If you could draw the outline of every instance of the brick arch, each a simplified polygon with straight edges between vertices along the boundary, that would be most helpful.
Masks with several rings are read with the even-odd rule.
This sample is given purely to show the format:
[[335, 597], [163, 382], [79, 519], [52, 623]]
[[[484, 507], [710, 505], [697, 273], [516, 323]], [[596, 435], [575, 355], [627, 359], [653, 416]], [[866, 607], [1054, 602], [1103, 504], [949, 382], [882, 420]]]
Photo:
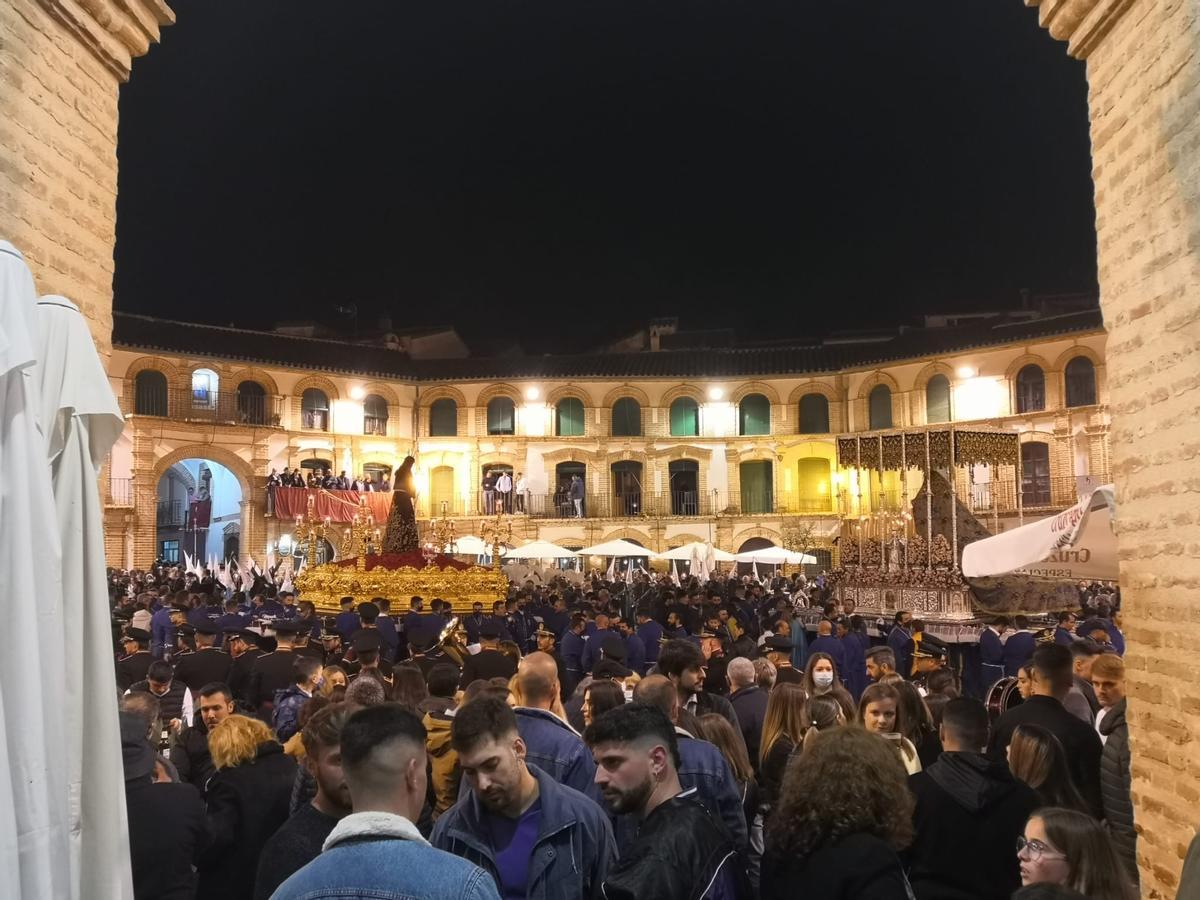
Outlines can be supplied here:
[[125, 371], [124, 380], [131, 398], [136, 377], [140, 372], [148, 370], [157, 371], [163, 374], [166, 378], [169, 389], [181, 387], [183, 380], [183, 375], [181, 369], [163, 358], [152, 356], [143, 356], [132, 361]]
[[364, 401], [367, 395], [375, 394], [383, 398], [389, 407], [397, 407], [400, 405], [399, 396], [393, 388], [382, 382], [374, 381], [363, 385]]
[[924, 392], [929, 381], [938, 374], [946, 376], [952, 387], [956, 379], [954, 368], [942, 362], [931, 362], [919, 371], [916, 375], [913, 382], [913, 391]]
[[1042, 369], [1044, 374], [1048, 376], [1055, 370], [1046, 358], [1040, 355], [1026, 353], [1011, 362], [1005, 372], [1005, 377], [1011, 384], [1015, 385], [1017, 375], [1026, 365], [1033, 364], [1037, 365]]
[[733, 535], [733, 552], [738, 552], [738, 547], [747, 540], [754, 538], [765, 538], [772, 541], [777, 546], [782, 546], [782, 537], [779, 531], [759, 525], [755, 525], [739, 531]]
[[1090, 360], [1098, 373], [1105, 364], [1102, 358], [1092, 348], [1082, 345], [1074, 345], [1059, 355], [1054, 364], [1054, 372], [1065, 372], [1065, 368], [1070, 361], [1078, 357], [1084, 357]]
[[597, 453], [581, 447], [567, 447], [542, 454], [543, 463], [547, 465], [556, 465], [563, 462], [577, 462], [586, 465], [594, 465], [598, 459]]
[[331, 404], [340, 399], [340, 393], [334, 382], [328, 378], [318, 375], [308, 375], [298, 380], [292, 389], [293, 394], [297, 399], [298, 403], [302, 399], [303, 393], [306, 389], [315, 388], [322, 390], [326, 395]]
[[690, 533], [673, 534], [672, 536], [664, 538], [661, 542], [664, 548], [669, 549], [672, 545], [676, 547], [691, 543], [705, 543], [708, 539], [702, 536]]
[[608, 468], [615, 463], [625, 461], [633, 461], [641, 463], [645, 471], [649, 469], [649, 456], [645, 451], [626, 449], [597, 454], [597, 460]]
[[480, 453], [476, 462], [479, 468], [485, 465], [506, 464], [512, 466], [515, 472], [517, 469], [517, 454], [512, 452], [500, 451], [490, 451], [492, 452]]
[[647, 450], [647, 456], [669, 462], [687, 459], [698, 461], [711, 459], [712, 449], [686, 444], [684, 445], [674, 445], [670, 447]]
[[812, 394], [818, 394], [824, 396], [831, 405], [841, 399], [834, 387], [819, 381], [812, 381], [798, 386], [791, 391], [788, 398], [788, 405], [797, 406], [805, 395]]
[[729, 455], [731, 460], [738, 463], [747, 461], [764, 460], [768, 460], [777, 466], [780, 462], [778, 453], [774, 448], [758, 446], [759, 447], [749, 447], [743, 450], [731, 449]]
[[436, 401], [442, 399], [449, 399], [454, 400], [460, 410], [469, 406], [463, 393], [458, 389], [448, 385], [438, 385], [421, 391], [419, 399], [419, 406], [424, 409], [428, 408]]
[[153, 483], [156, 487], [163, 474], [172, 466], [186, 459], [204, 459], [223, 465], [237, 477], [241, 488], [243, 501], [252, 500], [255, 481], [257, 477], [252, 465], [224, 447], [208, 444], [191, 444], [176, 449], [156, 460], [152, 471]]
[[631, 539], [638, 542], [649, 551], [655, 552], [654, 542], [648, 533], [628, 526], [617, 528], [606, 533], [598, 543], [605, 543], [609, 541], [620, 539]]
[[705, 400], [704, 392], [694, 384], [679, 384], [668, 389], [660, 398], [659, 405], [663, 408], [669, 408], [675, 400], [685, 397], [695, 400], [699, 404], [703, 404]]
[[487, 386], [476, 398], [475, 406], [480, 409], [485, 409], [490, 401], [498, 397], [507, 397], [512, 400], [515, 406], [521, 405], [522, 399], [521, 392], [511, 384], [499, 383]]
[[572, 384], [558, 386], [548, 394], [545, 399], [546, 404], [551, 408], [555, 407], [560, 400], [568, 398], [579, 399], [585, 408], [594, 407], [594, 402], [591, 396], [581, 388]]
[[268, 395], [276, 395], [280, 393], [275, 379], [263, 369], [250, 367], [231, 371], [228, 376], [231, 391], [236, 391], [239, 384], [245, 381], [252, 381], [262, 386]]
[[901, 392], [899, 385], [895, 378], [882, 370], [876, 370], [867, 378], [863, 381], [859, 388], [858, 399], [868, 400], [872, 389], [881, 384], [890, 388], [893, 398]]
[[644, 411], [651, 406], [649, 398], [645, 391], [629, 383], [625, 383], [608, 391], [601, 404], [603, 408], [611, 409], [617, 400], [626, 397], [636, 400]]
[[780, 403], [780, 398], [777, 390], [768, 384], [760, 381], [755, 381], [740, 385], [730, 396], [730, 401], [735, 404], [739, 404], [747, 396], [751, 394], [762, 394], [772, 406]]

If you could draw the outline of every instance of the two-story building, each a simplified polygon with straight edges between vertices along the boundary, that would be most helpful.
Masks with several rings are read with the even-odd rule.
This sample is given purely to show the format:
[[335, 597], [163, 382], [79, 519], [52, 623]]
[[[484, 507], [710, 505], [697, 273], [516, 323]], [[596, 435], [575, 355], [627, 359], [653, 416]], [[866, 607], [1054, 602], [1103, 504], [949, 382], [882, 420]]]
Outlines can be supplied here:
[[[129, 423], [104, 472], [108, 562], [120, 566], [143, 565], [158, 557], [262, 556], [269, 550], [288, 552], [295, 523], [269, 514], [265, 487], [268, 473], [286, 468], [387, 476], [407, 453], [417, 457], [418, 517], [453, 517], [460, 535], [473, 533], [498, 500], [482, 492], [483, 476], [507, 471], [526, 488], [510, 505], [517, 540], [541, 538], [576, 548], [621, 536], [660, 551], [694, 540], [711, 540], [727, 551], [790, 542], [802, 531], [824, 566], [833, 564], [841, 521], [909, 504], [921, 479], [838, 466], [836, 437], [962, 423], [1020, 433], [1020, 469], [977, 467], [956, 474], [960, 498], [990, 529], [1003, 528], [1016, 518], [1073, 504], [1080, 478], [1108, 479], [1108, 421], [1104, 358], [1105, 336], [1098, 310], [1055, 315], [982, 317], [803, 344], [742, 344], [691, 339], [655, 322], [642, 337], [593, 355], [424, 358], [397, 342], [378, 346], [277, 332], [256, 332], [116, 313], [109, 376]], [[577, 511], [567, 492], [575, 475], [582, 479], [585, 498]], [[195, 498], [205, 498], [203, 540], [196, 538]], [[341, 553], [341, 540], [331, 533], [329, 552]]]

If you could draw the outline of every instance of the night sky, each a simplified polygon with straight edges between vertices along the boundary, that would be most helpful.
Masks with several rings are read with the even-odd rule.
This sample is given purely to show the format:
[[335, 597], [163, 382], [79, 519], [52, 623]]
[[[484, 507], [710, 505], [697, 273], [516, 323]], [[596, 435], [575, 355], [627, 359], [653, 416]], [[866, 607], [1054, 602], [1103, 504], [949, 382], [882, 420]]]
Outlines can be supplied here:
[[793, 0], [580, 0], [330, 3], [326, 0], [171, 0], [179, 21], [137, 66], [121, 97], [116, 305], [119, 310], [249, 327], [302, 317], [337, 323], [336, 305], [357, 304], [363, 329], [384, 312], [401, 326], [452, 323], [469, 340], [515, 337], [533, 351], [575, 350], [631, 330], [652, 316], [679, 315], [685, 328], [734, 327], [746, 338], [810, 335], [837, 328], [897, 324], [928, 311], [1016, 306], [1022, 287], [1038, 293], [1095, 291], [1095, 243], [1084, 68], [1038, 27], [1035, 12], [1018, 1], [816, 3]]

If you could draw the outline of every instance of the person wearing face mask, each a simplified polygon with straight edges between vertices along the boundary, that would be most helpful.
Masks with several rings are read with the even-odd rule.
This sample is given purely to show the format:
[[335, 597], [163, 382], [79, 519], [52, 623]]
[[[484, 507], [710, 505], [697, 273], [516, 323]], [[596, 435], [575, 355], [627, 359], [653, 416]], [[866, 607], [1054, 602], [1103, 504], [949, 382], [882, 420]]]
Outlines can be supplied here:
[[842, 685], [838, 675], [838, 666], [833, 657], [823, 652], [816, 652], [809, 655], [803, 678], [802, 686], [808, 696], [832, 695], [842, 707], [844, 715], [848, 720], [854, 718], [855, 708], [854, 701]]
[[323, 666], [320, 660], [306, 656], [297, 656], [294, 662], [294, 683], [280, 692], [276, 697], [273, 712], [273, 725], [278, 739], [282, 744], [292, 737], [299, 729], [299, 713], [304, 704], [318, 691], [323, 682]]
[[886, 684], [872, 684], [864, 691], [859, 703], [856, 720], [867, 731], [879, 734], [894, 745], [907, 773], [911, 775], [922, 770], [920, 759], [915, 746], [903, 736], [900, 718], [900, 697], [895, 688]]

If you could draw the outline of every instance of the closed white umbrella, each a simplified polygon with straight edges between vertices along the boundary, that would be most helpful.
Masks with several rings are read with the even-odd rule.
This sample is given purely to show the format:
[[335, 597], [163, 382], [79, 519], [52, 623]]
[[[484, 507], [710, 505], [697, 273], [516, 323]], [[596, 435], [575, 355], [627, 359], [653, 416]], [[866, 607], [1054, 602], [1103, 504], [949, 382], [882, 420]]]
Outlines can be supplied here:
[[[657, 558], [681, 561], [692, 561], [694, 548], [698, 549], [701, 554], [707, 555], [706, 543], [701, 542], [691, 542], [659, 554]], [[732, 554], [714, 547], [712, 558], [719, 562], [731, 562], [737, 558]]]
[[502, 555], [506, 558], [513, 559], [550, 559], [573, 558], [577, 557], [579, 553], [548, 541], [536, 540], [516, 548], [505, 551]]
[[658, 554], [639, 545], [623, 539], [618, 539], [578, 550], [579, 555], [609, 557], [639, 557], [658, 558]]

